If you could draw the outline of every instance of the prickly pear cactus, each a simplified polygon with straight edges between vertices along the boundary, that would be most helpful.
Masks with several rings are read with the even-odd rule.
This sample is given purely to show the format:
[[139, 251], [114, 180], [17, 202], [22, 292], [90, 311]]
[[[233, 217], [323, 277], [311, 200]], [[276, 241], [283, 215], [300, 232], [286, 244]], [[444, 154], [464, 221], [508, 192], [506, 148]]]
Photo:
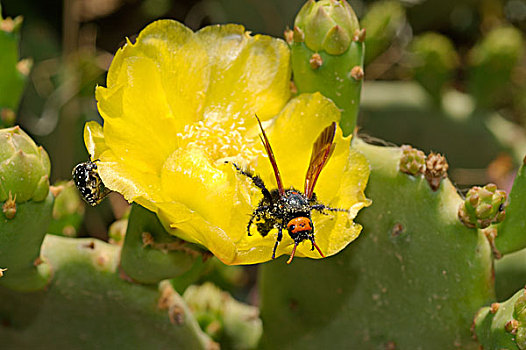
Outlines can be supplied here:
[[2, 213], [0, 217], [0, 268], [8, 269], [0, 280], [0, 284], [16, 290], [27, 291], [42, 289], [47, 283], [49, 276], [49, 269], [46, 263], [39, 259], [39, 251], [48, 226], [51, 220], [51, 213], [53, 206], [53, 197], [49, 192], [49, 180], [50, 165], [48, 155], [42, 147], [38, 147], [28, 135], [18, 127], [0, 129], [0, 202], [2, 202]]
[[391, 0], [377, 1], [371, 4], [367, 12], [361, 22], [363, 27], [366, 28], [367, 34], [365, 41], [365, 64], [368, 64], [383, 53], [390, 47], [407, 24], [405, 10], [400, 2]]
[[95, 239], [78, 239], [47, 235], [42, 248], [42, 260], [47, 261], [52, 268], [53, 276], [45, 291], [30, 293], [18, 293], [6, 288], [0, 288], [0, 320], [4, 326], [0, 328], [0, 338], [6, 348], [77, 349], [110, 348], [156, 348], [213, 349], [217, 346], [203, 333], [182, 299], [174, 290], [169, 281], [164, 281], [157, 286], [147, 287], [131, 283], [120, 277], [118, 269], [120, 248]]
[[222, 291], [210, 283], [206, 283], [200, 286], [190, 286], [183, 295], [183, 298], [191, 310], [192, 310], [202, 329], [215, 340], [227, 348], [240, 349], [255, 349], [262, 333], [262, 325], [257, 307], [247, 305], [239, 302], [234, 299], [227, 293]]
[[452, 83], [459, 60], [458, 56], [450, 39], [438, 33], [425, 33], [415, 38], [410, 46], [410, 50], [412, 67], [415, 80], [423, 86], [438, 103], [445, 88]]
[[299, 93], [313, 92], [318, 91], [327, 97], [331, 98], [342, 110], [341, 126], [345, 135], [352, 133], [355, 127], [359, 104], [362, 81], [364, 76], [363, 65], [365, 31], [361, 30], [355, 14], [351, 7], [345, 0], [341, 1], [322, 0], [317, 2], [313, 0], [309, 0], [300, 11], [295, 20], [293, 33], [288, 36], [291, 49], [291, 57], [294, 74], [294, 82]]
[[526, 290], [522, 289], [510, 298], [502, 303], [495, 303], [481, 309], [475, 318], [473, 328], [474, 334], [484, 350], [498, 350], [502, 349], [515, 350], [521, 350], [526, 349]]
[[521, 32], [517, 29], [513, 27], [500, 27], [494, 29], [470, 51], [469, 89], [475, 98], [478, 104], [483, 107], [489, 107], [493, 106], [496, 100], [508, 92], [509, 84], [513, 71], [524, 52], [524, 43]]
[[81, 224], [84, 218], [84, 212], [85, 208], [75, 186], [71, 181], [67, 182], [63, 182], [56, 183], [52, 189], [56, 195], [53, 209], [51, 225], [48, 228], [48, 233], [63, 236], [72, 237], [76, 237]]
[[191, 283], [197, 279], [205, 266], [205, 262], [210, 255], [205, 251], [167, 233], [155, 214], [140, 206], [133, 204], [128, 223], [121, 258], [121, 266], [124, 272], [133, 280], [143, 283], [156, 283], [167, 278], [183, 277]]
[[14, 124], [16, 117], [16, 112], [23, 90], [28, 75], [32, 64], [31, 60], [25, 59], [20, 60], [18, 47], [20, 38], [19, 35], [22, 22], [22, 17], [10, 18], [2, 18], [0, 4], [0, 68], [0, 104], [0, 127], [11, 126]]
[[371, 174], [366, 194], [374, 203], [356, 219], [365, 228], [357, 242], [337, 256], [317, 262], [298, 260], [286, 269], [282, 260], [262, 266], [260, 277], [261, 311], [265, 329], [262, 340], [262, 348], [314, 349], [329, 344], [335, 348], [375, 349], [382, 348], [411, 349], [476, 349], [477, 345], [471, 337], [470, 328], [473, 316], [480, 306], [488, 303], [494, 299], [491, 248], [483, 233], [463, 225], [458, 218], [458, 210], [463, 202], [447, 178], [441, 180], [438, 190], [433, 191], [423, 175], [412, 176], [401, 172], [398, 165], [402, 152], [399, 148], [377, 147], [356, 140], [353, 146], [367, 157], [371, 165]]

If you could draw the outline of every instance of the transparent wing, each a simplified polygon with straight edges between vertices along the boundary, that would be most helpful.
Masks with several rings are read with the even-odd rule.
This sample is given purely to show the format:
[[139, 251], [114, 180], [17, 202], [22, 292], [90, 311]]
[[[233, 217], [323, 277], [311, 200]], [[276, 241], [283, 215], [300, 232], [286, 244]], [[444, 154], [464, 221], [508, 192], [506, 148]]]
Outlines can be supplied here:
[[261, 131], [262, 135], [260, 135], [260, 138], [265, 148], [272, 166], [273, 168], [279, 193], [283, 196], [284, 192], [283, 184], [279, 170], [271, 147], [265, 132], [262, 126], [260, 119], [259, 119], [256, 114], [256, 118], [259, 124]]
[[313, 145], [309, 167], [306, 174], [304, 192], [307, 198], [311, 198], [314, 192], [315, 185], [321, 172], [334, 150], [334, 143], [333, 143], [336, 131], [336, 123], [334, 122], [322, 131], [316, 140]]

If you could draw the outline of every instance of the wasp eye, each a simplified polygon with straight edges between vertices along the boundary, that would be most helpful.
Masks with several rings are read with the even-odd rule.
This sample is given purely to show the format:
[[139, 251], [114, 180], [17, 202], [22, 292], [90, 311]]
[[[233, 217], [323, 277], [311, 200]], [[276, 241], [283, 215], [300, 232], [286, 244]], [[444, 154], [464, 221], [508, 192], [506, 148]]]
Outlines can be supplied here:
[[292, 225], [289, 227], [291, 231], [294, 231], [295, 229], [295, 225]]

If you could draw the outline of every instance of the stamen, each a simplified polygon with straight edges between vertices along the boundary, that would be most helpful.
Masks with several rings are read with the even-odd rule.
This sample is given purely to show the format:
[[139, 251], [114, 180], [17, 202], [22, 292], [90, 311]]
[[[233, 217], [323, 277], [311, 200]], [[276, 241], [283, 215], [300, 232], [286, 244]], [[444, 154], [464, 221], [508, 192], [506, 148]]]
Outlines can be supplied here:
[[178, 133], [177, 136], [181, 147], [199, 148], [207, 153], [214, 162], [224, 159], [233, 159], [248, 164], [252, 163], [260, 156], [264, 156], [263, 150], [253, 148], [257, 143], [243, 135], [246, 130], [245, 123], [245, 119], [236, 114], [225, 123], [225, 118], [221, 118], [217, 115], [211, 115], [203, 122], [202, 120], [190, 125], [185, 125], [183, 133]]

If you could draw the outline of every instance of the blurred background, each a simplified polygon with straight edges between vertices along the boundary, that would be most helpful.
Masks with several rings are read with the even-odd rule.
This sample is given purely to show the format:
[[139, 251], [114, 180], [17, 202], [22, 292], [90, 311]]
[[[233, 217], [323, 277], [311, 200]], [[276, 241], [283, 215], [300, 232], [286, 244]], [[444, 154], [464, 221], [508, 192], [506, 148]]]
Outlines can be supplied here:
[[[369, 141], [384, 144], [411, 144], [427, 152], [433, 151], [445, 154], [450, 164], [450, 176], [461, 192], [469, 185], [496, 182], [501, 188], [509, 189], [515, 170], [526, 152], [526, 138], [523, 127], [526, 122], [526, 64], [524, 52], [524, 34], [526, 30], [526, 0], [447, 0], [375, 1], [354, 0], [350, 2], [367, 31], [364, 86], [358, 132]], [[70, 179], [73, 166], [89, 158], [83, 144], [82, 133], [84, 123], [89, 120], [100, 120], [94, 97], [95, 85], [105, 85], [105, 75], [115, 51], [123, 44], [126, 37], [131, 39], [150, 22], [160, 18], [173, 18], [196, 30], [208, 24], [233, 22], [243, 24], [249, 31], [282, 37], [285, 29], [293, 26], [294, 17], [305, 0], [63, 0], [36, 1], [32, 0], [2, 0], [2, 13], [4, 17], [24, 16], [24, 22], [21, 28], [20, 58], [30, 58], [17, 68], [29, 74], [19, 106], [15, 112], [17, 123], [48, 151], [52, 165], [52, 182]], [[86, 208], [86, 218], [79, 234], [106, 238], [108, 225], [125, 212], [124, 203], [114, 196], [97, 208]]]

